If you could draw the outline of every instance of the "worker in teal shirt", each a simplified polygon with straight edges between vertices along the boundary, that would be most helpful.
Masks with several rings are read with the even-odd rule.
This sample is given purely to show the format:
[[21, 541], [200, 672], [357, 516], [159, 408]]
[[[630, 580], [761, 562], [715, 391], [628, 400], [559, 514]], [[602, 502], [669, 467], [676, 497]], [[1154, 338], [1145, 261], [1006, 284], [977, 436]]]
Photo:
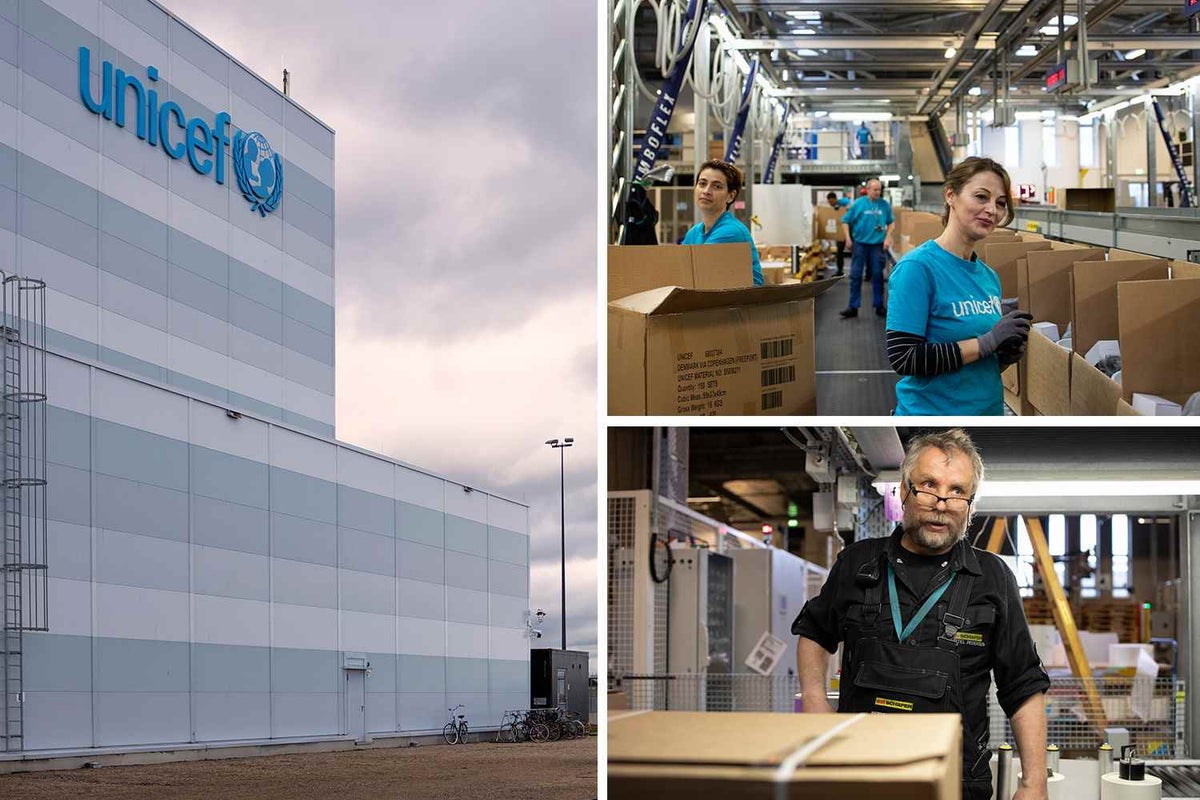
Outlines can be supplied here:
[[862, 284], [865, 267], [870, 269], [874, 306], [877, 316], [885, 317], [883, 283], [884, 250], [891, 248], [894, 216], [889, 202], [881, 199], [882, 185], [878, 179], [871, 179], [867, 185], [867, 195], [854, 202], [843, 216], [845, 246], [852, 251], [849, 307], [840, 312], [843, 318], [857, 317], [861, 300]]
[[734, 165], [724, 161], [714, 159], [706, 162], [700, 167], [695, 186], [695, 203], [703, 220], [690, 228], [683, 239], [682, 245], [694, 245], [745, 242], [749, 243], [751, 252], [753, 283], [757, 287], [764, 284], [763, 276], [758, 252], [748, 229], [728, 210], [739, 195], [743, 184], [741, 171]]

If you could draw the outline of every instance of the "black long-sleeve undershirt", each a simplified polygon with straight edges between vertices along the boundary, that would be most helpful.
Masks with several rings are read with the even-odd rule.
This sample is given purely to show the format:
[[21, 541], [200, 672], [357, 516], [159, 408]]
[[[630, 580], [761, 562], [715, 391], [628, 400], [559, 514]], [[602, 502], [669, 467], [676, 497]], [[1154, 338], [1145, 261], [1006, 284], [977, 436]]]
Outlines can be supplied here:
[[886, 333], [886, 348], [889, 362], [894, 370], [901, 376], [930, 377], [959, 370], [963, 365], [963, 358], [957, 342], [932, 343], [917, 335], [889, 329]]

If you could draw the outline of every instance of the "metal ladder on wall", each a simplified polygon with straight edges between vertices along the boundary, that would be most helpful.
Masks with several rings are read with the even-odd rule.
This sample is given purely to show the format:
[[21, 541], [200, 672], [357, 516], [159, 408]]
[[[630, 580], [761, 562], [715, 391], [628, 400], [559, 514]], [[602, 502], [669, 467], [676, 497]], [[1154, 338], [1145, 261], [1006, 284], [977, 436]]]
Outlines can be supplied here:
[[12, 275], [3, 280], [4, 311], [0, 329], [3, 392], [0, 396], [0, 423], [3, 429], [3, 452], [0, 458], [0, 494], [3, 504], [2, 559], [0, 563], [2, 598], [0, 640], [0, 687], [4, 693], [0, 723], [0, 750], [13, 751], [24, 750], [24, 631], [29, 630], [48, 630], [47, 607], [46, 476], [45, 305], [44, 282]]
[[1151, 96], [1151, 100], [1160, 132], [1163, 138], [1174, 168], [1180, 183], [1180, 192], [1181, 196], [1180, 207], [1187, 208], [1193, 207], [1194, 203], [1192, 186], [1182, 161], [1178, 146], [1167, 129], [1165, 117], [1157, 97]]

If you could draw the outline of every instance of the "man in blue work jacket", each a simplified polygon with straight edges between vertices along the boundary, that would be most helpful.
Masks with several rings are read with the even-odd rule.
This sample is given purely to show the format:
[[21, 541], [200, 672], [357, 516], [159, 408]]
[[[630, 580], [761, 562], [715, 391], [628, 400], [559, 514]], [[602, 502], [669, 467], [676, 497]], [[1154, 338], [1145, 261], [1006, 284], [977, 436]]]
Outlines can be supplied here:
[[867, 185], [867, 194], [854, 202], [843, 216], [845, 246], [852, 251], [849, 307], [841, 312], [843, 318], [857, 317], [861, 299], [864, 268], [869, 268], [873, 287], [873, 298], [876, 316], [886, 317], [883, 292], [884, 251], [891, 248], [894, 218], [890, 203], [881, 198], [882, 184], [878, 179], [871, 179]]

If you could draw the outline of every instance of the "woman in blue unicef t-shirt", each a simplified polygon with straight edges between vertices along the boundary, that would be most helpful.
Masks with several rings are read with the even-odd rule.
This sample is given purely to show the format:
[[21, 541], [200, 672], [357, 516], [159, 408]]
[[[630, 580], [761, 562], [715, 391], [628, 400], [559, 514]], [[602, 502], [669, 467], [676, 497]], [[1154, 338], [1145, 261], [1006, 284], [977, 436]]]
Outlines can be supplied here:
[[902, 376], [896, 388], [898, 415], [1001, 415], [1005, 412], [1000, 372], [1019, 360], [1024, 352], [1032, 316], [1018, 309], [1002, 315], [1000, 282], [996, 273], [973, 254], [976, 244], [998, 227], [1007, 226], [1015, 216], [1010, 177], [1001, 165], [989, 158], [971, 157], [954, 166], [944, 185], [943, 233], [906, 254], [891, 272], [885, 341], [890, 365]]

